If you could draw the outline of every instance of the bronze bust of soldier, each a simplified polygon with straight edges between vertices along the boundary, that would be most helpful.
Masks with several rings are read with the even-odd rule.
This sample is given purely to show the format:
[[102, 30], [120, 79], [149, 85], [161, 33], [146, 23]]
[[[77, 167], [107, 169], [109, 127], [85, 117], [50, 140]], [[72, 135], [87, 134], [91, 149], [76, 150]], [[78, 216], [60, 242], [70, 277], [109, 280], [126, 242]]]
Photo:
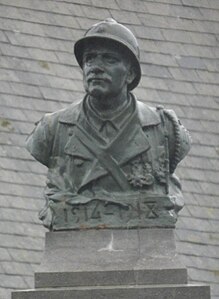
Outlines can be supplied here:
[[67, 108], [44, 116], [39, 122], [27, 141], [27, 148], [36, 160], [48, 167], [48, 177], [45, 192], [46, 205], [40, 213], [40, 218], [50, 230], [84, 229], [89, 228], [129, 228], [174, 227], [177, 219], [177, 213], [183, 206], [183, 202], [180, 183], [174, 172], [178, 164], [186, 155], [190, 148], [190, 138], [188, 132], [181, 124], [172, 110], [167, 110], [161, 107], [153, 108], [137, 100], [132, 91], [139, 83], [141, 76], [141, 72], [139, 60], [139, 48], [136, 38], [130, 30], [112, 19], [108, 19], [92, 26], [86, 33], [84, 37], [76, 42], [74, 48], [75, 57], [83, 71], [83, 80], [86, 93], [84, 99], [78, 104], [73, 104]]

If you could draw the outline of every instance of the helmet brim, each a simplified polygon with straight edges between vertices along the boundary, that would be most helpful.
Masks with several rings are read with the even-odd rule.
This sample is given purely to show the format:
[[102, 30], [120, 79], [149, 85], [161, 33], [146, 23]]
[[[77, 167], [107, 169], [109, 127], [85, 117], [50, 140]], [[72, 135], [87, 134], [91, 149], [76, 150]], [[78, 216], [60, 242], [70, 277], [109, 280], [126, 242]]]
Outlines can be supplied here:
[[91, 36], [86, 36], [80, 39], [75, 43], [74, 48], [74, 53], [77, 61], [80, 67], [83, 68], [83, 56], [84, 50], [88, 44], [90, 45], [95, 41], [100, 41], [101, 45], [103, 43], [101, 41], [106, 40], [110, 41], [113, 43], [115, 43], [126, 50], [129, 54], [131, 58], [136, 72], [136, 76], [133, 80], [128, 86], [128, 90], [132, 90], [139, 84], [141, 77], [141, 70], [140, 63], [136, 56], [135, 56], [133, 52], [136, 51], [129, 46], [118, 39], [114, 36], [111, 37], [110, 35], [106, 37], [106, 36], [103, 37], [97, 34], [95, 36], [94, 34]]

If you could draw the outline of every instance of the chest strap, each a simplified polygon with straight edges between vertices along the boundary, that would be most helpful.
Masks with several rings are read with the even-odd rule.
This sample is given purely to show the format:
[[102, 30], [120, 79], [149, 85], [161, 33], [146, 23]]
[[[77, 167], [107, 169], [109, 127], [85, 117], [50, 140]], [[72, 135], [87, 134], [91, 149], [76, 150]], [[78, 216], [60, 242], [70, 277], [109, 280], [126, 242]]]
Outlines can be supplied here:
[[125, 174], [120, 167], [117, 161], [107, 152], [107, 148], [104, 148], [98, 145], [97, 141], [90, 135], [79, 125], [77, 123], [77, 127], [80, 131], [81, 135], [77, 136], [77, 137], [80, 141], [95, 157], [101, 164], [111, 175], [118, 184], [123, 191], [127, 191], [130, 190], [130, 186], [128, 182], [127, 178]]

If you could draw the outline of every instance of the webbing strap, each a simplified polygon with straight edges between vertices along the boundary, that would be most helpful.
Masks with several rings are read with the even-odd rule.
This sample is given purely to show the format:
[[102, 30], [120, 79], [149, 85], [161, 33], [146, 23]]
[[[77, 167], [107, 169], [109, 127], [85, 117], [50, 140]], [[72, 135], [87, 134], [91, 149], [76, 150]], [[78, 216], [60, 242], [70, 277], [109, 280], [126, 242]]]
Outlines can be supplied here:
[[164, 108], [162, 106], [158, 106], [157, 109], [159, 111], [163, 127], [165, 142], [164, 140], [165, 152], [165, 193], [168, 194], [169, 192], [169, 163], [170, 165], [169, 156], [169, 135], [166, 124], [164, 114]]
[[102, 165], [105, 169], [107, 169], [114, 179], [118, 184], [123, 191], [126, 191], [131, 189], [125, 174], [122, 170], [118, 164], [118, 162], [108, 153], [107, 153], [105, 149], [98, 146], [97, 142], [96, 140], [92, 138], [92, 136], [87, 133], [81, 126], [77, 124], [77, 127], [82, 135], [77, 137], [83, 144], [97, 159]]

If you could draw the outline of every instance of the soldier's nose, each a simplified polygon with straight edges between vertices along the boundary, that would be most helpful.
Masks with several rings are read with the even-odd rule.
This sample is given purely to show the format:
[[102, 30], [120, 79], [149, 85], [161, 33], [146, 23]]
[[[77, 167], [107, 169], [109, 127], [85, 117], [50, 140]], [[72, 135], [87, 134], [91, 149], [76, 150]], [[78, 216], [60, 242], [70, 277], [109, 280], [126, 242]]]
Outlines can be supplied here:
[[95, 74], [99, 74], [104, 72], [104, 70], [102, 66], [97, 64], [93, 66], [91, 70], [91, 73]]

